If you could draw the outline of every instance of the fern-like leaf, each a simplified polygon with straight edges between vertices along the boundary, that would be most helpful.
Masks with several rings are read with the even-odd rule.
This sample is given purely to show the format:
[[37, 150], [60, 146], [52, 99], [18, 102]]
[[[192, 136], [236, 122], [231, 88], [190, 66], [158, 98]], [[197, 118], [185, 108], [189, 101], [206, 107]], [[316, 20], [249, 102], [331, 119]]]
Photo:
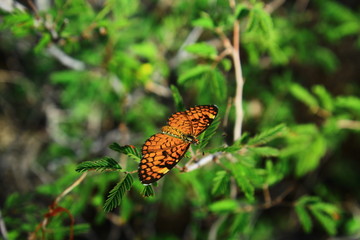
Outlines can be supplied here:
[[241, 189], [244, 193], [246, 197], [249, 201], [254, 201], [254, 187], [252, 183], [250, 182], [249, 177], [245, 168], [245, 167], [238, 163], [236, 163], [231, 165], [231, 170], [232, 174], [235, 179], [237, 184]]
[[209, 151], [210, 153], [221, 152], [226, 152], [231, 153], [239, 151], [242, 147], [241, 143], [242, 139], [239, 139], [235, 141], [232, 145], [224, 147], [221, 147], [215, 148]]
[[141, 194], [143, 195], [141, 196], [147, 197], [151, 197], [155, 195], [155, 193], [153, 187], [150, 185], [146, 185], [143, 190]]
[[103, 208], [105, 212], [108, 212], [117, 207], [121, 204], [122, 199], [125, 193], [125, 192], [130, 190], [133, 184], [133, 176], [132, 178], [131, 174], [126, 174], [126, 175], [123, 180], [118, 183], [109, 193], [108, 198], [107, 198]]
[[171, 89], [173, 98], [176, 106], [176, 110], [179, 111], [183, 111], [185, 110], [185, 106], [184, 105], [182, 96], [181, 96], [179, 91], [177, 87], [175, 85], [171, 85], [170, 87]]
[[120, 165], [112, 158], [108, 157], [105, 157], [98, 160], [92, 161], [86, 161], [79, 164], [78, 165], [76, 169], [77, 172], [84, 172], [90, 170], [102, 171], [109, 170], [118, 170], [122, 169]]
[[120, 146], [120, 145], [116, 143], [112, 143], [109, 147], [111, 149], [120, 153], [126, 154], [128, 156], [134, 160], [138, 162], [142, 158], [141, 155], [138, 150], [134, 146], [130, 145]]
[[211, 138], [216, 132], [217, 128], [219, 127], [220, 121], [220, 117], [217, 117], [208, 128], [204, 133], [202, 133], [199, 139], [200, 144], [199, 142], [198, 148], [201, 149], [205, 147], [208, 143]]
[[217, 172], [215, 178], [214, 176], [213, 182], [212, 191], [211, 191], [213, 195], [220, 194], [224, 194], [228, 192], [229, 188], [229, 179], [230, 181], [229, 174], [225, 171], [222, 170]]
[[261, 145], [269, 142], [275, 138], [279, 137], [280, 135], [285, 133], [286, 129], [286, 127], [284, 124], [280, 124], [272, 128], [266, 130], [257, 135], [249, 140], [247, 144], [250, 145]]
[[280, 152], [278, 149], [270, 147], [252, 147], [248, 149], [258, 155], [268, 157], [272, 157], [279, 156]]

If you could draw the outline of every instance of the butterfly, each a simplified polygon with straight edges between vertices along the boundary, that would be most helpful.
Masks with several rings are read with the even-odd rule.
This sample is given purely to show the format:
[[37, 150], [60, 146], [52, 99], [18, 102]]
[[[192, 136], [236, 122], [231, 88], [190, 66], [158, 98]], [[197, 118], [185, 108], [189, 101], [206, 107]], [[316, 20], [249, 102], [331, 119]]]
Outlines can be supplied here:
[[139, 164], [138, 173], [140, 181], [144, 184], [150, 184], [160, 179], [174, 167], [183, 157], [190, 146], [190, 144], [196, 144], [199, 142], [197, 138], [201, 133], [207, 129], [215, 118], [218, 112], [217, 106], [213, 105], [202, 105], [198, 106], [192, 107], [184, 111], [174, 113], [168, 120], [168, 125], [161, 128], [161, 132], [150, 137], [144, 144], [142, 148], [142, 154], [143, 156]]

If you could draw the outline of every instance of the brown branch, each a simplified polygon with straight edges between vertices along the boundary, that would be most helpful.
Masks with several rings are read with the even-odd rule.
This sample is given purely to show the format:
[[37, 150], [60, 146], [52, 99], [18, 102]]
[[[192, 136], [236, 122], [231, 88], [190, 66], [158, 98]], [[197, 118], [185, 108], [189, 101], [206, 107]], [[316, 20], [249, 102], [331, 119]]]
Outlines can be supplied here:
[[[291, 186], [289, 187], [277, 197], [273, 200], [269, 199], [265, 200], [265, 202], [261, 204], [255, 205], [249, 205], [242, 207], [237, 210], [237, 212], [249, 212], [254, 211], [260, 209], [268, 209], [275, 206], [282, 204], [286, 204], [283, 201], [286, 196], [294, 189], [294, 186]], [[287, 203], [286, 205], [292, 206], [295, 204], [293, 203]], [[266, 198], [268, 198], [270, 197], [270, 192], [269, 192], [265, 194], [269, 194]], [[266, 202], [269, 201], [271, 202]]]
[[31, 233], [28, 239], [30, 240], [37, 239], [37, 233], [41, 230], [42, 235], [42, 239], [45, 239], [45, 231], [50, 219], [59, 214], [64, 212], [69, 216], [70, 220], [70, 228], [69, 239], [72, 240], [73, 238], [73, 227], [75, 222], [74, 218], [69, 210], [65, 208], [58, 206], [58, 204], [64, 196], [65, 196], [70, 192], [84, 180], [87, 174], [87, 172], [85, 172], [72, 184], [61, 193], [54, 201], [49, 207], [49, 208], [48, 212], [44, 215], [44, 219], [38, 224], [34, 232]]
[[65, 196], [70, 192], [84, 180], [87, 175], [87, 172], [84, 172], [74, 183], [67, 188], [55, 199], [54, 203], [56, 204]]

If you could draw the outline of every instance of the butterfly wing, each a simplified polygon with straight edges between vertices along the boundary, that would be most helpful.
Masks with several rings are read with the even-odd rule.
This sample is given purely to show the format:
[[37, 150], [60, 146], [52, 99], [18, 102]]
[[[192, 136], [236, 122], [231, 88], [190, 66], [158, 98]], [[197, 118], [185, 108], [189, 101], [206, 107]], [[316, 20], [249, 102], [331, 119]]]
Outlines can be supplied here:
[[183, 134], [195, 136], [195, 137], [202, 133], [212, 122], [216, 116], [218, 112], [217, 106], [213, 105], [201, 105], [199, 106], [192, 107], [185, 111], [181, 112], [174, 113], [168, 120], [168, 125], [181, 131]]
[[174, 167], [182, 158], [188, 149], [190, 144], [178, 138], [170, 136], [166, 134], [161, 133], [157, 133], [149, 138], [145, 143], [142, 148], [143, 157], [140, 162], [138, 172], [140, 180], [143, 184], [149, 184], [158, 180], [162, 177]]
[[218, 110], [217, 106], [213, 105], [203, 105], [199, 106], [191, 107], [190, 109], [186, 110], [186, 113], [188, 118], [191, 123], [192, 129], [192, 135], [196, 137], [202, 133], [204, 131], [205, 131], [215, 118], [218, 112]]
[[177, 112], [172, 115], [168, 120], [168, 125], [178, 130], [182, 133], [187, 135], [191, 135], [192, 133], [193, 128], [192, 127], [192, 123], [188, 117], [188, 115], [185, 110], [184, 112]]

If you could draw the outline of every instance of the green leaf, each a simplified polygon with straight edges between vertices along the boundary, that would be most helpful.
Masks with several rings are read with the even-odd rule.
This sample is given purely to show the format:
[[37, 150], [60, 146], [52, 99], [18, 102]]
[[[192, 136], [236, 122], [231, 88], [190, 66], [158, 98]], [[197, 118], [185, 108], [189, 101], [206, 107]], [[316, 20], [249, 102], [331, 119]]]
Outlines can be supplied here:
[[108, 198], [107, 198], [103, 208], [105, 212], [108, 212], [117, 207], [121, 204], [122, 199], [126, 191], [128, 191], [131, 189], [133, 182], [133, 176], [132, 178], [131, 174], [126, 174], [126, 175], [123, 180], [118, 183], [109, 193]]
[[217, 56], [217, 51], [215, 47], [209, 44], [204, 42], [199, 42], [201, 43], [196, 43], [189, 45], [185, 47], [185, 50], [196, 55], [198, 55], [202, 57], [213, 59]]
[[170, 87], [172, 92], [173, 98], [175, 102], [177, 112], [178, 111], [184, 111], [185, 109], [182, 96], [181, 96], [179, 91], [177, 87], [175, 85], [171, 85]]
[[47, 44], [51, 42], [51, 38], [50, 34], [43, 34], [40, 40], [37, 44], [34, 49], [34, 52], [38, 54], [42, 50], [47, 46]]
[[353, 96], [341, 96], [336, 98], [335, 103], [337, 107], [344, 108], [357, 112], [359, 115], [360, 113], [360, 98]]
[[247, 5], [243, 4], [238, 4], [236, 5], [235, 14], [236, 18], [239, 19], [243, 18], [247, 16], [248, 16], [250, 11]]
[[231, 169], [230, 169], [234, 178], [235, 178], [237, 184], [241, 189], [244, 193], [247, 199], [252, 202], [254, 201], [254, 187], [251, 183], [247, 174], [246, 167], [239, 163], [234, 163], [236, 164], [231, 164]]
[[84, 172], [90, 170], [102, 171], [109, 170], [118, 170], [122, 169], [120, 165], [112, 158], [108, 157], [105, 157], [98, 160], [92, 161], [86, 161], [79, 164], [78, 165], [76, 169], [77, 172]]
[[223, 74], [217, 69], [212, 69], [214, 70], [210, 71], [205, 75], [210, 75], [204, 77], [208, 77], [209, 80], [211, 85], [209, 86], [207, 81], [204, 81], [205, 85], [205, 89], [210, 87], [210, 92], [211, 96], [216, 96], [215, 101], [220, 102], [224, 102], [226, 101], [227, 91], [227, 83], [225, 78]]
[[324, 109], [329, 110], [327, 111], [332, 111], [334, 107], [334, 101], [332, 97], [329, 92], [328, 92], [324, 86], [320, 85], [315, 85], [312, 89], [312, 90], [319, 98]]
[[319, 107], [318, 101], [317, 100], [307, 89], [296, 83], [293, 83], [290, 87], [290, 91], [294, 97], [308, 106], [313, 109], [315, 108], [315, 109]]
[[335, 53], [330, 50], [330, 49], [323, 47], [318, 46], [314, 51], [313, 50], [312, 56], [316, 62], [318, 62], [323, 68], [329, 72], [335, 72], [337, 69], [339, 65], [339, 61]]
[[204, 74], [212, 70], [212, 67], [208, 65], [198, 65], [193, 68], [189, 70], [184, 73], [183, 73], [179, 76], [178, 81], [179, 84], [183, 84], [187, 81], [191, 80], [195, 78], [199, 78]]
[[230, 180], [229, 175], [226, 171], [222, 170], [217, 172], [216, 171], [216, 175], [213, 179], [213, 184], [211, 192], [214, 195], [218, 195], [225, 194], [228, 192], [229, 188], [229, 182]]
[[220, 122], [220, 117], [216, 117], [209, 127], [208, 127], [204, 133], [202, 133], [199, 139], [200, 144], [199, 142], [198, 148], [201, 149], [205, 147], [208, 143], [209, 141], [216, 132], [216, 131], [219, 126], [221, 121]]
[[146, 185], [142, 191], [141, 195], [145, 197], [151, 197], [155, 195], [155, 193], [153, 187], [150, 185]]
[[224, 199], [226, 200], [221, 200], [213, 203], [209, 205], [209, 210], [216, 213], [224, 213], [233, 212], [239, 207], [239, 203], [235, 200], [231, 199]]
[[335, 235], [337, 230], [336, 227], [336, 220], [324, 210], [322, 206], [323, 204], [327, 205], [324, 203], [318, 203], [309, 207], [310, 210], [313, 215], [316, 219], [316, 220], [320, 222], [320, 223], [327, 232], [327, 233], [331, 235]]
[[261, 156], [269, 157], [278, 156], [279, 156], [280, 152], [278, 149], [270, 147], [250, 147], [249, 150]]
[[335, 205], [324, 202], [322, 202], [320, 198], [315, 196], [302, 196], [297, 202], [295, 208], [296, 211], [305, 231], [311, 231], [312, 227], [311, 219], [309, 215], [304, 208], [310, 209], [308, 210], [330, 235], [335, 235], [336, 233], [337, 218], [339, 210]]
[[306, 148], [305, 148], [303, 152], [298, 153], [298, 155], [296, 165], [296, 175], [298, 176], [302, 176], [310, 171], [314, 170], [319, 164], [321, 159], [324, 155], [326, 151], [326, 140], [323, 136], [319, 135], [318, 135], [308, 143]]
[[210, 18], [209, 14], [205, 13], [202, 13], [202, 16], [199, 18], [191, 22], [193, 26], [202, 27], [208, 29], [213, 29], [214, 27], [214, 23], [212, 19]]
[[135, 147], [131, 145], [120, 146], [120, 145], [116, 143], [112, 143], [109, 147], [111, 149], [120, 153], [126, 154], [127, 155], [136, 161], [141, 161], [139, 160], [143, 157], [141, 155]]
[[304, 205], [302, 204], [296, 204], [295, 206], [295, 210], [299, 219], [300, 222], [305, 232], [308, 233], [311, 231], [312, 227], [312, 222], [311, 218]]
[[287, 130], [285, 125], [284, 124], [280, 124], [272, 128], [268, 129], [264, 131], [252, 138], [248, 141], [247, 145], [259, 145], [264, 144], [284, 134], [286, 130]]
[[64, 70], [63, 71], [59, 71], [52, 73], [50, 77], [51, 81], [51, 82], [61, 84], [71, 84], [75, 82], [79, 82], [79, 80], [88, 79], [89, 77], [89, 73], [86, 71], [65, 70]]
[[[243, 146], [242, 147], [241, 143], [243, 139], [243, 137], [237, 140], [230, 146], [225, 147], [221, 147], [215, 148], [209, 151], [210, 153], [221, 152], [227, 152], [231, 153], [239, 151]], [[247, 133], [246, 133], [244, 134], [243, 135], [243, 136], [247, 136]]]

